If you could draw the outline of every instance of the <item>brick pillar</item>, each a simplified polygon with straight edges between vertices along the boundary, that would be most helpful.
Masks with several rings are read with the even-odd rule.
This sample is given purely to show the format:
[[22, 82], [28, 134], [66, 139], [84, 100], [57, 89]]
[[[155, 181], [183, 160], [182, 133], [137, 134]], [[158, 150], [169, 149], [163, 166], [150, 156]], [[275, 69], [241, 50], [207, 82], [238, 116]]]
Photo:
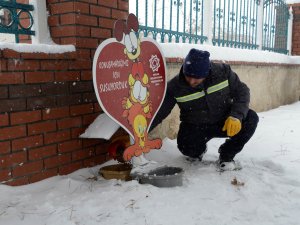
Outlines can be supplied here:
[[292, 55], [300, 55], [300, 3], [296, 4], [294, 4], [292, 5], [293, 11], [293, 21], [292, 46]]
[[75, 45], [79, 54], [78, 56], [82, 59], [93, 59], [93, 54], [98, 45], [104, 40], [112, 37], [114, 22], [118, 19], [126, 19], [128, 15], [128, 0], [92, 0], [88, 1], [84, 0], [78, 1], [77, 0], [64, 2], [57, 0], [47, 0], [49, 11], [50, 9], [49, 23], [51, 35], [54, 41], [58, 44], [71, 44]]

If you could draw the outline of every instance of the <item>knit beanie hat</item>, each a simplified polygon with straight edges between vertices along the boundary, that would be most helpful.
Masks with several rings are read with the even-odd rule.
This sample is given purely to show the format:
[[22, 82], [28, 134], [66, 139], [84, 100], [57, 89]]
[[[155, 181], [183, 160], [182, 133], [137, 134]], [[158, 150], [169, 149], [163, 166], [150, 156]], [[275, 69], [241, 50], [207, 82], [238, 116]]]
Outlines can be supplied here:
[[210, 67], [210, 61], [209, 59], [210, 53], [206, 51], [199, 50], [192, 48], [189, 52], [185, 59], [183, 66], [183, 72], [185, 76], [189, 76], [198, 79], [204, 78], [208, 76]]

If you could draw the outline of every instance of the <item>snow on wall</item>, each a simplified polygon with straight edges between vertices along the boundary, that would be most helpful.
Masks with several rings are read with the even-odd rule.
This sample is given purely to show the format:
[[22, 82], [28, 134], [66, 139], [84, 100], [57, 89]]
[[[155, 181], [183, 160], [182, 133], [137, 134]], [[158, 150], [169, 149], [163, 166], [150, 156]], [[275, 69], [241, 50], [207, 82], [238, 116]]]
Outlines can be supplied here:
[[62, 45], [38, 44], [24, 44], [18, 43], [20, 44], [12, 43], [1, 43], [0, 41], [0, 50], [5, 49], [9, 49], [13, 50], [17, 52], [30, 53], [60, 53], [71, 52], [76, 50], [74, 45]]
[[288, 4], [293, 4], [300, 3], [300, 0], [286, 0], [285, 2]]
[[[290, 64], [300, 64], [300, 56], [290, 56], [282, 54], [272, 52], [255, 50], [242, 49], [238, 49], [225, 47], [220, 47], [208, 45], [191, 44], [183, 43], [164, 43], [160, 45], [162, 49], [164, 56], [168, 58], [184, 58], [188, 53], [191, 48], [196, 48], [201, 50], [205, 50], [210, 52], [212, 60], [237, 61], [248, 62], [279, 63]], [[71, 52], [76, 50], [74, 45], [67, 45], [33, 44], [26, 44], [4, 43], [0, 43], [0, 49], [8, 48], [18, 52], [31, 53], [37, 52], [44, 53], [58, 53]]]
[[162, 49], [164, 56], [168, 58], [184, 58], [188, 53], [191, 48], [196, 48], [201, 50], [205, 50], [211, 53], [211, 60], [233, 61], [246, 62], [252, 62], [273, 63], [296, 64], [300, 64], [300, 56], [290, 56], [282, 54], [271, 52], [265, 51], [244, 49], [240, 49], [224, 47], [220, 47], [208, 45], [191, 44], [183, 43], [164, 43], [160, 45]]

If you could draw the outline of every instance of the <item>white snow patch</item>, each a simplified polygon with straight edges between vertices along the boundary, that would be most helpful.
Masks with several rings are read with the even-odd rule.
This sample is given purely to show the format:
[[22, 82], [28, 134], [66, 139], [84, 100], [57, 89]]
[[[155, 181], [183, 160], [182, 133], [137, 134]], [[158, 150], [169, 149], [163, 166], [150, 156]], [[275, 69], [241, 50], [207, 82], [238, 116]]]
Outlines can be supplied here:
[[80, 138], [100, 138], [105, 139], [107, 140], [111, 138], [113, 134], [117, 131], [120, 126], [108, 116], [104, 113], [103, 113], [99, 115], [90, 126], [86, 129], [84, 133], [80, 135]]
[[[99, 225], [143, 224], [154, 225], [160, 224], [167, 225], [197, 224], [206, 225], [226, 224], [235, 225], [270, 225], [299, 224], [300, 198], [300, 144], [299, 140], [300, 126], [300, 102], [290, 105], [281, 107], [267, 112], [259, 113], [260, 121], [256, 132], [244, 149], [236, 158], [243, 166], [243, 170], [218, 173], [213, 163], [218, 157], [217, 151], [220, 144], [224, 142], [224, 139], [214, 139], [208, 143], [208, 151], [204, 157], [204, 163], [189, 163], [178, 151], [176, 141], [165, 139], [161, 150], [154, 150], [145, 157], [149, 159], [172, 166], [182, 167], [185, 171], [183, 178], [183, 186], [171, 188], [159, 188], [149, 185], [142, 185], [135, 181], [105, 180], [98, 175], [99, 168], [105, 165], [116, 163], [111, 161], [97, 167], [82, 169], [65, 176], [57, 176], [28, 186], [14, 187], [0, 185], [0, 224], [11, 225], [30, 225], [34, 224], [61, 225], [73, 225], [78, 224]], [[235, 178], [244, 186], [235, 186], [230, 183]]]
[[47, 113], [45, 114], [49, 114], [51, 111], [50, 107], [49, 109], [48, 107], [45, 112]]
[[232, 61], [253, 62], [275, 63], [292, 64], [300, 64], [300, 56], [290, 56], [282, 54], [272, 52], [256, 50], [242, 49], [233, 48], [225, 47], [220, 47], [203, 44], [203, 45], [196, 44], [178, 43], [160, 43], [163, 52], [165, 57], [170, 58], [185, 58], [191, 48], [194, 48], [210, 52], [210, 60]]
[[291, 4], [300, 3], [300, 0], [286, 0], [286, 2], [285, 0], [286, 4]]
[[54, 45], [46, 44], [27, 44], [17, 43], [19, 44], [14, 43], [10, 43], [0, 42], [0, 48], [1, 50], [5, 49], [9, 49], [13, 50], [17, 52], [28, 53], [53, 53], [53, 54], [57, 53], [59, 54], [68, 52], [72, 52], [76, 50], [74, 45], [58, 45], [52, 44]]

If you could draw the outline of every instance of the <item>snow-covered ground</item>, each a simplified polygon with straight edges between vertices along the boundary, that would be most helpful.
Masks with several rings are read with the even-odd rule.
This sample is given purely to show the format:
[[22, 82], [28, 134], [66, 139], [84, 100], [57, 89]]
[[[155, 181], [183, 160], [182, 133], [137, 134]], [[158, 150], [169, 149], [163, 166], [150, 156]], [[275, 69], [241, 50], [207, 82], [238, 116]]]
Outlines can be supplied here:
[[[240, 154], [236, 157], [244, 167], [241, 171], [218, 173], [213, 163], [218, 157], [217, 150], [219, 145], [224, 139], [214, 140], [209, 143], [209, 150], [204, 159], [205, 163], [188, 163], [176, 148], [176, 142], [166, 139], [161, 150], [150, 153], [147, 157], [163, 164], [183, 167], [185, 171], [183, 179], [183, 186], [171, 188], [160, 188], [149, 185], [142, 185], [135, 181], [124, 182], [117, 180], [105, 180], [96, 174], [102, 165], [88, 169], [83, 169], [66, 176], [58, 176], [30, 185], [19, 187], [11, 187], [0, 184], [0, 224], [7, 225], [92, 225], [96, 224], [119, 225], [123, 224], [144, 225], [193, 225], [228, 225], [299, 225], [300, 199], [300, 143], [299, 139], [300, 129], [300, 102], [294, 104], [277, 108], [267, 112], [259, 113], [260, 122], [256, 133]], [[244, 186], [235, 186], [230, 183], [235, 177], [239, 182], [244, 182]]]

